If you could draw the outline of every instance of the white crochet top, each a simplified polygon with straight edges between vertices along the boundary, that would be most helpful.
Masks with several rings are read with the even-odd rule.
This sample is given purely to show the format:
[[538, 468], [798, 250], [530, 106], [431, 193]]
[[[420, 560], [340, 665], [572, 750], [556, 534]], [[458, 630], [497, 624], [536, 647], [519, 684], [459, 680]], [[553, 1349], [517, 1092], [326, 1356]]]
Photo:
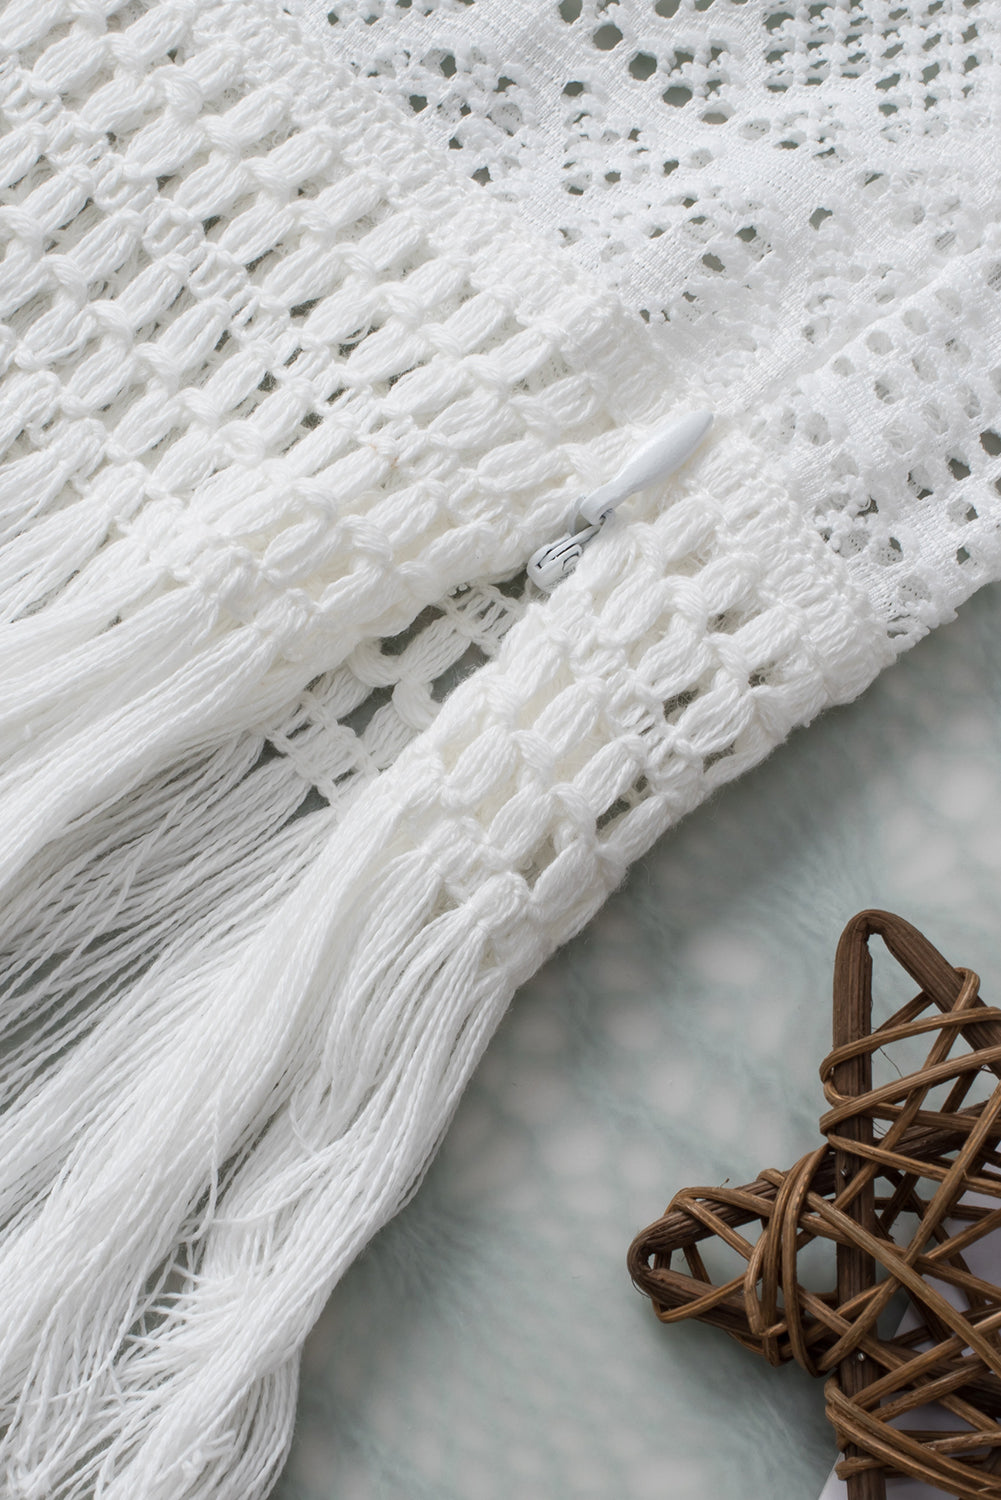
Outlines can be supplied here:
[[[288, 1449], [300, 1344], [339, 1274], [414, 1188], [514, 987], [584, 923], [659, 833], [826, 706], [855, 696], [890, 659], [1001, 570], [1001, 237], [998, 230], [998, 4], [939, 0], [764, 6], [736, 1], [336, 0], [333, 7], [259, 0], [12, 0], [0, 12], [0, 751], [4, 1113], [0, 1121], [0, 1474], [17, 1500], [179, 1500], [266, 1495]], [[628, 501], [549, 597], [525, 582], [524, 563], [665, 419], [708, 405], [717, 422], [676, 476]]]

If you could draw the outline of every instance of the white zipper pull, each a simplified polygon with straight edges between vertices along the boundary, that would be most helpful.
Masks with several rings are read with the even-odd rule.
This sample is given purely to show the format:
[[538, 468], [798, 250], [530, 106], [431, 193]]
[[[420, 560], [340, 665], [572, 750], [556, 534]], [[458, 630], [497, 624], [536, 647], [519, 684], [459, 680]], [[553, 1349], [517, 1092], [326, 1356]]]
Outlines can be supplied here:
[[536, 551], [527, 564], [527, 575], [541, 588], [548, 591], [575, 569], [585, 546], [595, 537], [617, 506], [630, 495], [666, 478], [684, 464], [702, 440], [714, 420], [711, 413], [702, 409], [676, 420], [653, 437], [632, 457], [613, 479], [584, 498], [575, 508], [566, 534]]

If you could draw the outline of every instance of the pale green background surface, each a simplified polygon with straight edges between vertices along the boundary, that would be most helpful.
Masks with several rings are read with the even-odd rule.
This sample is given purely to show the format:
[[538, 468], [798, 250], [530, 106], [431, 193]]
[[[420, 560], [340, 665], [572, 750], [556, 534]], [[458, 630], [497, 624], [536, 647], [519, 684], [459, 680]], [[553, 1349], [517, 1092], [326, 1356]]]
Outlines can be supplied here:
[[[712, 1329], [661, 1327], [623, 1271], [627, 1243], [682, 1184], [748, 1181], [765, 1165], [788, 1166], [814, 1144], [822, 1096], [816, 1069], [829, 1044], [831, 961], [842, 924], [862, 906], [888, 906], [922, 927], [952, 961], [978, 969], [988, 1000], [1001, 993], [1001, 588], [992, 587], [892, 668], [854, 705], [829, 713], [693, 815], [654, 849], [589, 928], [520, 992], [465, 1097], [444, 1145], [416, 1199], [373, 1243], [337, 1290], [306, 1349], [296, 1442], [278, 1500], [745, 1500], [815, 1500], [833, 1457], [819, 1384], [795, 1369], [775, 1371]], [[896, 1004], [910, 989], [877, 963]]]

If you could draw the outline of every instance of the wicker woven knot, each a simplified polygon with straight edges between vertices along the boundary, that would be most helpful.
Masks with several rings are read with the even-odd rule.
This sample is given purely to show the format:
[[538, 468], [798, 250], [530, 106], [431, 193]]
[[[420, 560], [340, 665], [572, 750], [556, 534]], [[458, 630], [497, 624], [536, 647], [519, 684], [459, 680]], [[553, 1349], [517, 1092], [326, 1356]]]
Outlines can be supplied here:
[[[842, 934], [834, 966], [834, 1047], [820, 1068], [828, 1107], [819, 1124], [825, 1141], [787, 1171], [767, 1170], [744, 1188], [691, 1188], [677, 1194], [663, 1217], [638, 1235], [629, 1252], [630, 1274], [666, 1323], [695, 1317], [721, 1328], [777, 1365], [793, 1358], [812, 1374], [827, 1376], [826, 1403], [844, 1457], [838, 1467], [852, 1500], [884, 1500], [886, 1475], [907, 1475], [958, 1497], [1001, 1497], [1001, 1288], [993, 1280], [1001, 1271], [1001, 1218], [1001, 1012], [980, 1000], [977, 975], [951, 966], [911, 924], [887, 913], [870, 911], [855, 917]], [[867, 942], [876, 932], [921, 991], [873, 1031], [872, 968]], [[831, 1290], [818, 1292], [803, 1283], [803, 1251], [827, 1241]], [[734, 1261], [733, 1274], [714, 1278], [707, 1266], [722, 1257]], [[876, 1054], [889, 1063], [889, 1081], [873, 1082]]]

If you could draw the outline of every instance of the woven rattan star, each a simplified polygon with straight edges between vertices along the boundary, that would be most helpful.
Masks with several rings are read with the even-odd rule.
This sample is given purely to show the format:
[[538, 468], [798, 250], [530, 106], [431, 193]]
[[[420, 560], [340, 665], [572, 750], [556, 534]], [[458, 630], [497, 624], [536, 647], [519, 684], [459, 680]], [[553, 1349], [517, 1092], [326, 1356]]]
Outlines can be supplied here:
[[[1001, 1011], [983, 1004], [976, 974], [953, 968], [911, 924], [886, 912], [866, 911], [849, 922], [838, 945], [834, 980], [834, 1047], [820, 1068], [828, 1107], [819, 1124], [826, 1141], [785, 1172], [769, 1170], [744, 1188], [693, 1188], [677, 1193], [664, 1216], [637, 1236], [628, 1254], [631, 1275], [665, 1323], [695, 1317], [721, 1328], [776, 1364], [792, 1359], [826, 1380], [826, 1404], [844, 1458], [838, 1468], [852, 1500], [885, 1500], [887, 1475], [909, 1475], [956, 1497], [1001, 1497], [1001, 1288], [990, 1278], [1001, 1271], [1001, 1227]], [[921, 991], [880, 1026], [872, 1030], [872, 965], [867, 942], [877, 933]], [[804, 1249], [818, 1240], [831, 1248], [831, 1291], [811, 1292], [799, 1279]], [[705, 1265], [712, 1241], [736, 1258], [736, 1275], [714, 1282]], [[879, 1052], [896, 1066], [899, 1076], [874, 1086], [873, 1058]], [[893, 1317], [901, 1293], [909, 1304], [895, 1336], [881, 1336], [880, 1325]]]

